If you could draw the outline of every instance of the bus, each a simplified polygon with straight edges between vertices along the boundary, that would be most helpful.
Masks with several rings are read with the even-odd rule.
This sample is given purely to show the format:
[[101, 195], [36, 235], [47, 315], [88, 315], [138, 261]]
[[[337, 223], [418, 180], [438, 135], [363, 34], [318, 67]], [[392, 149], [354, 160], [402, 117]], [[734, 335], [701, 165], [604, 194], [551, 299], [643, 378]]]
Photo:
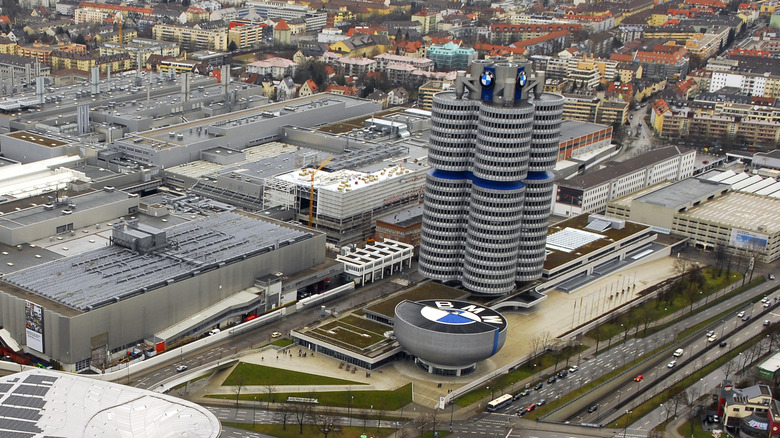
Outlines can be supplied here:
[[488, 403], [487, 408], [487, 412], [494, 412], [498, 410], [511, 404], [515, 400], [511, 394], [505, 394]]

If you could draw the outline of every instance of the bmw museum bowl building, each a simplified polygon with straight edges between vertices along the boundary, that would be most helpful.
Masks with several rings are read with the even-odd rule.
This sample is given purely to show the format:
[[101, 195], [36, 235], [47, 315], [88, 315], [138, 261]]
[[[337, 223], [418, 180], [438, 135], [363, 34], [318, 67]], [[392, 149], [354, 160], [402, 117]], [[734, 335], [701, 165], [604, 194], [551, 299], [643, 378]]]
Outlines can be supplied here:
[[396, 339], [404, 350], [415, 357], [416, 362], [424, 369], [433, 374], [461, 376], [473, 372], [476, 368], [476, 363], [495, 355], [502, 347], [506, 339], [507, 321], [499, 312], [468, 301], [442, 300], [407, 301], [399, 302], [395, 309], [394, 332]]

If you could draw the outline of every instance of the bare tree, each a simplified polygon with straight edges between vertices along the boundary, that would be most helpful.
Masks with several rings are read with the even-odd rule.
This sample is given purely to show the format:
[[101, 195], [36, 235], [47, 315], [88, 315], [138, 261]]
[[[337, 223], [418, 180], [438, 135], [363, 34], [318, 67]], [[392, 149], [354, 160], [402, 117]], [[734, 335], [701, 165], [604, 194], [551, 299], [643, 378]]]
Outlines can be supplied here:
[[684, 386], [676, 385], [669, 389], [669, 394], [672, 395], [671, 400], [674, 405], [674, 415], [677, 416], [678, 407], [681, 405], [685, 406], [688, 402], [688, 396], [686, 392]]
[[232, 390], [236, 393], [236, 408], [238, 408], [239, 400], [241, 391], [245, 388], [248, 378], [245, 374], [238, 374], [236, 378], [235, 382], [232, 386]]
[[729, 360], [721, 366], [721, 370], [725, 375], [725, 380], [729, 380], [728, 379], [732, 372], [736, 371], [737, 367], [735, 360]]
[[299, 430], [300, 434], [303, 434], [303, 429], [304, 425], [310, 419], [312, 410], [310, 403], [291, 403], [292, 413], [296, 422], [297, 422], [299, 426]]
[[266, 409], [268, 410], [273, 397], [273, 395], [276, 391], [276, 387], [270, 384], [266, 384], [265, 386], [264, 384], [264, 391], [266, 394], [267, 399], [266, 400]]
[[415, 418], [414, 422], [416, 426], [419, 431], [420, 435], [424, 435], [425, 431], [427, 428], [429, 420], [428, 414], [420, 414]]
[[598, 325], [592, 329], [591, 332], [596, 341], [596, 346], [595, 353], [593, 354], [597, 355], [600, 341], [603, 334], [603, 329], [601, 325]]
[[377, 426], [377, 433], [381, 427], [381, 424], [384, 419], [387, 418], [388, 413], [387, 412], [387, 411], [383, 409], [380, 409], [376, 411]]
[[434, 433], [435, 435], [437, 423], [437, 419], [438, 407], [436, 407], [433, 412], [430, 416], [430, 418], [432, 426], [432, 430]]
[[286, 426], [288, 421], [292, 415], [294, 408], [290, 403], [279, 403], [274, 415], [275, 420], [279, 421], [283, 426], [283, 430], [286, 430]]
[[319, 411], [313, 415], [313, 423], [319, 432], [326, 438], [332, 433], [335, 434], [336, 430], [336, 425], [338, 417], [336, 412], [329, 408], [326, 408]]

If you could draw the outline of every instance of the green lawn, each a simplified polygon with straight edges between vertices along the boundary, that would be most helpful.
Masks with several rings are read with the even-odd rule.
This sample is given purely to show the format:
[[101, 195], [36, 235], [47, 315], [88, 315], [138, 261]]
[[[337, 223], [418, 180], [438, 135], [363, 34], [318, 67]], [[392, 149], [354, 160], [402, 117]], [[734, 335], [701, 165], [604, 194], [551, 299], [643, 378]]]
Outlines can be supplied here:
[[[243, 423], [236, 423], [224, 422], [223, 425], [246, 430], [248, 430], [269, 435], [280, 438], [321, 437], [325, 436], [313, 425], [304, 425], [303, 430], [303, 434], [300, 433], [300, 428], [299, 424], [294, 422], [291, 424], [289, 420], [285, 430], [281, 424], [270, 424], [254, 425]], [[360, 438], [364, 433], [366, 437], [385, 438], [393, 434], [397, 430], [390, 428], [378, 428], [372, 427], [367, 429], [357, 426], [340, 426], [340, 430], [329, 434], [329, 437], [348, 438]], [[439, 433], [439, 437], [445, 436]]]
[[291, 339], [285, 338], [278, 338], [269, 344], [280, 347], [286, 347], [293, 344], [294, 343]]
[[335, 378], [271, 367], [241, 362], [235, 368], [228, 378], [223, 382], [222, 386], [235, 386], [241, 384], [242, 386], [259, 385], [362, 385], [366, 383]]
[[690, 420], [680, 426], [677, 430], [682, 436], [686, 437], [690, 436], [694, 438], [712, 438], [713, 435], [712, 432], [706, 431], [703, 429], [701, 421], [697, 418]]
[[[274, 393], [270, 394], [264, 393], [241, 393], [239, 400], [263, 402], [269, 401], [273, 403], [285, 402], [288, 397], [298, 397], [317, 398], [319, 406], [326, 406], [361, 409], [373, 409], [377, 411], [395, 411], [412, 402], [412, 384], [410, 383], [393, 391], [341, 391], [294, 393]], [[231, 394], [223, 395], [209, 395], [206, 397], [213, 398], [235, 400], [236, 396]]]

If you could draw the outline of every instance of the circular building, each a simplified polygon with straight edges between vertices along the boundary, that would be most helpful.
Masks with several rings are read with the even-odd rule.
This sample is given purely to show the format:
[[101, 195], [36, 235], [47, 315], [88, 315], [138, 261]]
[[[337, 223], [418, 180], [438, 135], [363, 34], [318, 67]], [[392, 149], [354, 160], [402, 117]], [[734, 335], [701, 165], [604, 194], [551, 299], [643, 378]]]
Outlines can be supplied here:
[[409, 353], [415, 356], [417, 363], [430, 373], [445, 375], [463, 375], [475, 371], [476, 363], [494, 355], [500, 350], [506, 339], [507, 320], [496, 311], [471, 302], [450, 300], [427, 300], [414, 302], [406, 300], [399, 303], [395, 308], [394, 327], [394, 334], [401, 346]]

